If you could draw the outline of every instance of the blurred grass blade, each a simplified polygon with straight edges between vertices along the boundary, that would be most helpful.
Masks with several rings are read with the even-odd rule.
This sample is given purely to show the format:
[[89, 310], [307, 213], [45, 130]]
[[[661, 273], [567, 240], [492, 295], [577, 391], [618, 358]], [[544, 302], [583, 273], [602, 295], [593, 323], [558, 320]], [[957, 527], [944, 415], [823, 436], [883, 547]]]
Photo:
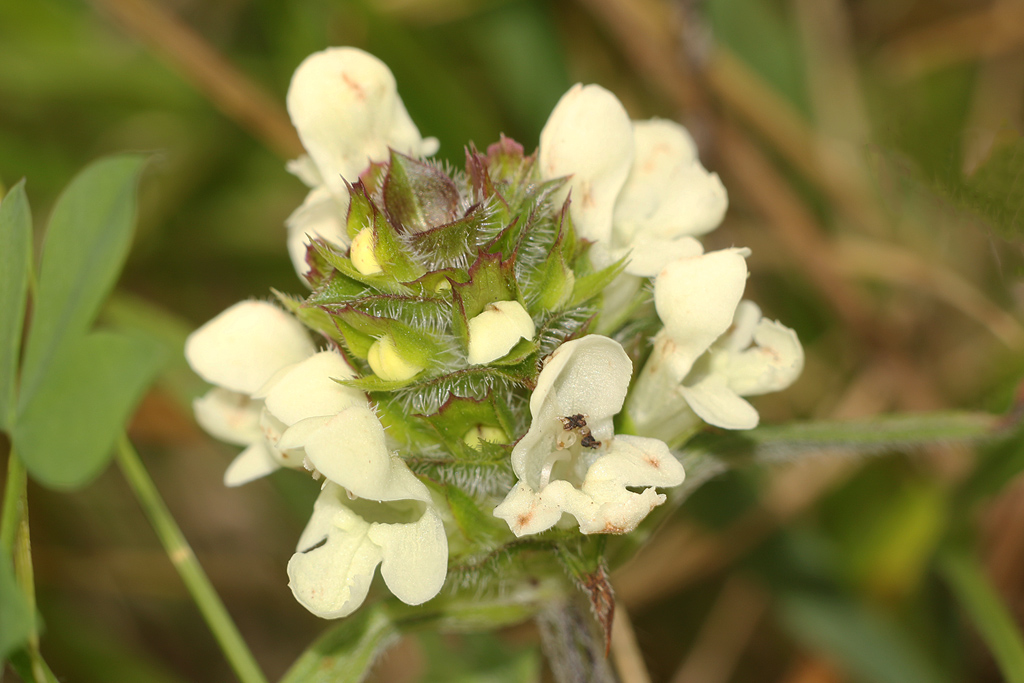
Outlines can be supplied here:
[[811, 422], [766, 426], [742, 432], [700, 434], [689, 442], [683, 450], [684, 454], [704, 453], [723, 458], [749, 458], [763, 463], [792, 460], [826, 451], [864, 455], [880, 454], [939, 443], [977, 441], [996, 436], [1001, 416], [974, 412], [939, 412], [931, 413], [884, 416], [856, 420]]
[[3, 663], [13, 652], [26, 644], [33, 628], [33, 614], [23, 593], [15, 578], [11, 555], [4, 549], [0, 547], [0, 671], [3, 667]]
[[145, 391], [162, 364], [165, 352], [159, 344], [146, 337], [105, 332], [94, 332], [83, 338], [74, 346], [61, 352], [52, 362], [18, 419], [13, 432], [14, 444], [28, 471], [37, 482], [52, 488], [68, 489], [82, 486], [99, 474], [112, 455], [115, 442]]
[[371, 608], [364, 607], [319, 638], [312, 646], [303, 653], [282, 679], [280, 683], [331, 683], [338, 681], [357, 683], [365, 679], [377, 657], [399, 637], [399, 628], [379, 603]]
[[809, 646], [824, 653], [839, 663], [856, 679], [881, 683], [932, 683], [946, 681], [937, 667], [932, 664], [897, 625], [847, 598], [806, 593], [792, 593], [781, 598], [780, 608], [783, 621], [794, 635]]
[[18, 361], [32, 261], [32, 219], [22, 180], [7, 193], [0, 205], [0, 243], [3, 247], [0, 251], [0, 430], [10, 432], [14, 417]]
[[39, 285], [24, 359], [18, 414], [28, 405], [60, 351], [71, 346], [86, 333], [103, 301], [117, 280], [130, 247], [136, 211], [136, 184], [146, 157], [136, 155], [126, 155], [106, 158], [92, 164], [77, 175], [58, 200], [49, 223], [41, 260]]
[[983, 569], [969, 552], [961, 550], [951, 550], [941, 554], [939, 565], [943, 575], [993, 655], [1007, 683], [1024, 683], [1024, 640], [1016, 622], [999, 595], [991, 584]]

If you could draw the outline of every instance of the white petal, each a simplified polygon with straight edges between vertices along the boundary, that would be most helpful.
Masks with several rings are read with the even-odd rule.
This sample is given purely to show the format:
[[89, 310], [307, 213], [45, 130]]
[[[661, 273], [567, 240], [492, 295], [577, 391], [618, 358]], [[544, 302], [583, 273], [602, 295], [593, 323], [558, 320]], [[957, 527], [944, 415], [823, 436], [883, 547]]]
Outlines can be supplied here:
[[421, 604], [437, 595], [444, 583], [447, 571], [448, 553], [447, 538], [442, 521], [434, 508], [428, 505], [422, 517], [416, 522], [408, 524], [391, 524], [373, 523], [369, 531], [369, 538], [382, 549], [381, 575], [391, 592], [402, 601], [411, 605]]
[[297, 549], [288, 564], [289, 585], [296, 599], [311, 612], [323, 618], [338, 618], [353, 613], [365, 599], [377, 565], [383, 557], [380, 547], [369, 539], [368, 535], [371, 525], [347, 508], [342, 501], [343, 491], [335, 486], [328, 485], [317, 499], [312, 517], [300, 538]]
[[518, 301], [500, 301], [489, 304], [483, 312], [468, 321], [468, 331], [469, 339], [467, 359], [470, 365], [487, 364], [508, 354], [521, 338], [533, 339], [535, 332], [535, 325], [529, 314]]
[[[633, 530], [654, 507], [664, 502], [665, 496], [657, 493], [653, 487], [670, 487], [680, 485], [684, 478], [683, 468], [661, 440], [630, 436], [617, 436], [608, 448], [608, 452], [592, 464], [580, 489], [594, 504], [576, 512], [582, 533], [627, 533]], [[627, 486], [648, 487], [638, 493], [628, 490]]]
[[670, 263], [676, 260], [694, 258], [703, 254], [703, 247], [699, 241], [692, 237], [681, 237], [677, 239], [668, 240], [640, 235], [631, 245], [629, 260], [625, 268], [625, 272], [633, 275], [645, 277], [654, 277]]
[[757, 304], [749, 300], [743, 300], [737, 307], [733, 320], [732, 329], [720, 340], [719, 345], [722, 349], [731, 352], [739, 352], [749, 347], [752, 342], [756, 328], [762, 317], [761, 310]]
[[268, 445], [261, 439], [247, 448], [235, 458], [224, 473], [224, 484], [229, 487], [239, 486], [267, 475], [279, 469], [280, 465], [273, 455]]
[[[344, 487], [359, 497], [376, 501], [389, 501], [410, 499], [429, 502], [429, 493], [423, 483], [419, 481], [400, 457], [393, 455], [387, 450], [383, 428], [372, 410], [364, 406], [354, 406], [344, 410], [307, 435], [304, 445], [306, 454], [315, 467], [328, 479]], [[291, 444], [287, 431], [281, 443]], [[304, 423], [299, 422], [292, 430]]]
[[621, 410], [632, 372], [632, 364], [621, 345], [610, 338], [598, 335], [587, 336], [561, 344], [546, 360], [529, 403], [533, 418], [564, 416], [582, 413], [596, 420], [613, 416]]
[[723, 219], [728, 203], [726, 190], [717, 175], [706, 171], [697, 158], [695, 144], [686, 129], [672, 121], [653, 119], [634, 123], [635, 161], [616, 203], [614, 217], [616, 240], [620, 246], [631, 243], [642, 235], [670, 240], [687, 235], [701, 235], [717, 227]]
[[265, 396], [266, 409], [286, 426], [291, 426], [297, 422], [309, 417], [333, 415], [353, 405], [367, 405], [366, 397], [361, 391], [339, 384], [336, 380], [347, 380], [355, 378], [355, 373], [337, 351], [322, 351], [295, 365], [280, 371], [256, 394]]
[[693, 411], [702, 419], [709, 424], [726, 429], [742, 430], [755, 428], [759, 421], [759, 415], [752, 405], [729, 388], [727, 379], [721, 374], [711, 373], [691, 386], [683, 385], [678, 389]]
[[348, 198], [347, 189], [342, 188], [342, 196], [333, 195], [324, 185], [314, 189], [308, 194], [303, 203], [285, 220], [288, 232], [287, 244], [290, 257], [298, 274], [302, 277], [310, 270], [306, 261], [307, 247], [311, 238], [319, 237], [338, 246], [343, 251], [350, 242], [347, 233], [346, 225], [348, 206]]
[[709, 253], [699, 257], [674, 261], [659, 274], [655, 282], [655, 303], [657, 311], [674, 345], [672, 352], [675, 357], [672, 368], [680, 381], [697, 358], [720, 336], [730, 327], [746, 283], [747, 271], [744, 257], [748, 252], [742, 249], [728, 249]]
[[287, 96], [287, 108], [303, 144], [331, 191], [340, 195], [346, 179], [353, 182], [371, 161], [386, 161], [389, 146], [407, 154], [418, 155], [426, 148], [398, 95], [393, 75], [383, 62], [356, 47], [327, 48], [304, 59], [293, 76]]
[[300, 361], [314, 353], [315, 349], [305, 329], [296, 319], [270, 303], [258, 301], [243, 301], [226, 310], [191, 334], [186, 341], [185, 356], [194, 371], [206, 381], [230, 390], [250, 395], [254, 393], [280, 368]]
[[258, 402], [254, 402], [246, 395], [217, 387], [193, 402], [195, 417], [200, 426], [211, 435], [223, 441], [237, 445], [245, 446], [262, 439], [259, 422], [262, 405]]
[[[493, 512], [495, 516], [506, 521], [511, 531], [518, 537], [542, 532], [554, 526], [564, 513], [556, 501], [544, 499], [532, 488], [521, 480], [507, 495], [503, 502], [497, 506]], [[551, 487], [560, 482], [554, 482]]]
[[754, 347], [730, 357], [727, 366], [723, 369], [731, 390], [742, 396], [759, 395], [784, 389], [793, 383], [802, 371], [804, 360], [803, 350], [795, 332], [776, 321], [761, 319], [754, 333]]
[[686, 476], [678, 459], [674, 457], [665, 443], [658, 439], [627, 435], [619, 435], [614, 438], [606, 454], [597, 459], [588, 470], [583, 486], [583, 490], [597, 497], [597, 492], [605, 490], [610, 484], [622, 489], [629, 486], [643, 486], [672, 487], [680, 485]]
[[571, 175], [566, 191], [571, 190], [571, 213], [576, 233], [587, 240], [609, 242], [611, 237], [613, 207], [633, 162], [633, 140], [632, 125], [624, 108], [614, 95], [600, 86], [576, 84], [562, 97], [551, 114], [540, 136], [539, 155], [540, 173], [545, 180]]
[[308, 155], [304, 154], [297, 158], [286, 163], [286, 170], [299, 178], [303, 183], [312, 188], [323, 185], [324, 181], [318, 169], [312, 159]]

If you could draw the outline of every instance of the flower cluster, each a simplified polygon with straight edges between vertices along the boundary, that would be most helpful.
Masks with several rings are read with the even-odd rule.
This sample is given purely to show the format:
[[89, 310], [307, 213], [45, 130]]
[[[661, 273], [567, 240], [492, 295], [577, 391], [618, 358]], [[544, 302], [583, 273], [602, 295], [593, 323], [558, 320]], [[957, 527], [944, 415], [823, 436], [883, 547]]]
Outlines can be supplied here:
[[[669, 448], [700, 421], [734, 430], [755, 427], [758, 413], [743, 397], [782, 389], [794, 381], [803, 364], [796, 335], [744, 300], [747, 250], [733, 249], [705, 254], [697, 237], [718, 226], [728, 202], [720, 180], [701, 166], [693, 141], [680, 125], [664, 120], [632, 122], [615, 96], [598, 86], [574, 86], [555, 107], [533, 156], [505, 137], [482, 152], [469, 146], [464, 170], [449, 171], [427, 159], [439, 146], [414, 126], [385, 64], [356, 48], [334, 48], [309, 56], [293, 75], [287, 106], [307, 153], [288, 167], [312, 189], [288, 221], [288, 250], [309, 295], [239, 303], [194, 332], [185, 354], [197, 373], [216, 387], [194, 404], [198, 422], [217, 438], [246, 447], [224, 474], [228, 486], [243, 484], [282, 467], [305, 468], [324, 484], [288, 569], [291, 591], [308, 610], [327, 619], [348, 615], [366, 599], [377, 567], [391, 594], [411, 605], [438, 596], [451, 570], [466, 575], [481, 559], [529, 534], [551, 539], [551, 548], [574, 535], [629, 533], [684, 480], [683, 466]], [[654, 340], [634, 340], [632, 357], [621, 344], [636, 330], [661, 320]], [[638, 293], [653, 278], [653, 304]]]

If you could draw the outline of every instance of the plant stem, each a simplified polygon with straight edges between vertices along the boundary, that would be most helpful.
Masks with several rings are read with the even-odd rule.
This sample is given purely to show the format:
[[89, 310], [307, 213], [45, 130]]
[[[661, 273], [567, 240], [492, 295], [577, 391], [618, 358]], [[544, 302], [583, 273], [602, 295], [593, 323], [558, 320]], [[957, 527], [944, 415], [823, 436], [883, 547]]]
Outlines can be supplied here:
[[0, 543], [6, 552], [13, 555], [14, 543], [20, 519], [20, 504], [22, 493], [26, 488], [26, 472], [23, 465], [12, 449], [9, 455], [7, 476], [2, 507], [0, 514]]
[[38, 623], [35, 617], [36, 605], [27, 501], [27, 478], [24, 466], [12, 448], [8, 460], [8, 472], [0, 524], [0, 541], [13, 558], [15, 577], [25, 596], [29, 612], [32, 616], [32, 626], [27, 646], [28, 666], [31, 679], [37, 683], [47, 683], [49, 669], [41, 657]]
[[266, 679], [208, 578], [162, 499], [146, 469], [126, 435], [122, 435], [117, 446], [117, 459], [122, 472], [149, 519], [172, 563], [176, 568], [241, 683], [266, 683]]

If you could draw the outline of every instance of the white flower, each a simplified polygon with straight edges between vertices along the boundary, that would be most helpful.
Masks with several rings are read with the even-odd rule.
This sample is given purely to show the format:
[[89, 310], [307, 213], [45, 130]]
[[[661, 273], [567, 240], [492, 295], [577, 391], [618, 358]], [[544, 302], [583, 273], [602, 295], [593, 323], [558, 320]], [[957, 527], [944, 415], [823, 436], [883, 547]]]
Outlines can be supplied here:
[[313, 514], [298, 543], [297, 551], [288, 563], [289, 584], [297, 600], [314, 614], [326, 618], [340, 618], [353, 612], [364, 601], [378, 563], [385, 583], [395, 596], [408, 604], [418, 605], [438, 595], [447, 573], [448, 545], [443, 523], [425, 485], [410, 470], [403, 460], [387, 450], [383, 428], [371, 410], [364, 406], [353, 406], [330, 418], [312, 418], [296, 424], [281, 438], [284, 444], [303, 448], [312, 465], [329, 480], [315, 505]]
[[517, 301], [498, 301], [487, 305], [483, 311], [468, 321], [468, 333], [469, 337], [467, 359], [470, 365], [477, 365], [489, 363], [508, 354], [521, 338], [532, 340], [536, 332], [535, 325], [526, 309]]
[[632, 122], [616, 97], [601, 86], [576, 84], [560, 99], [541, 133], [539, 152], [540, 173], [546, 180], [569, 175], [566, 192], [571, 191], [570, 211], [577, 234], [595, 243], [591, 253], [596, 265], [605, 266], [630, 253], [625, 272], [637, 276], [654, 276], [671, 260], [701, 254], [701, 247], [693, 237], [711, 231], [722, 221], [727, 205], [727, 194], [716, 173], [708, 173], [699, 162], [696, 146], [686, 129], [675, 122], [657, 119]]
[[435, 138], [423, 139], [408, 114], [398, 94], [394, 77], [386, 65], [375, 57], [357, 48], [335, 47], [310, 55], [300, 65], [293, 76], [287, 96], [287, 107], [293, 123], [308, 154], [290, 163], [288, 168], [312, 188], [304, 202], [288, 219], [288, 248], [297, 272], [303, 276], [309, 269], [305, 260], [307, 235], [322, 238], [344, 248], [350, 244], [346, 227], [349, 198], [345, 182], [354, 183], [371, 162], [387, 161], [390, 149], [415, 157], [429, 156], [437, 151], [438, 144]]
[[794, 332], [777, 322], [763, 319], [756, 304], [741, 299], [747, 275], [744, 249], [730, 249], [670, 263], [655, 280], [655, 306], [666, 327], [656, 336], [653, 350], [630, 398], [630, 414], [639, 431], [669, 439], [693, 422], [685, 407], [709, 424], [728, 429], [749, 429], [758, 425], [758, 412], [742, 397], [783, 390], [798, 378], [803, 366], [803, 350]]
[[284, 431], [296, 423], [310, 417], [332, 415], [352, 405], [366, 405], [365, 395], [356, 390], [339, 384], [335, 379], [351, 379], [355, 374], [342, 357], [332, 350], [317, 353], [303, 325], [269, 302], [245, 301], [234, 305], [191, 334], [185, 345], [186, 358], [196, 373], [216, 387], [193, 403], [197, 420], [206, 431], [227, 442], [246, 447], [225, 472], [225, 485], [241, 485], [284, 466], [298, 467], [303, 464], [302, 454], [280, 447], [279, 441]]
[[[631, 377], [631, 362], [620, 345], [607, 337], [591, 335], [561, 345], [554, 351], [541, 372], [530, 403], [532, 422], [526, 435], [513, 447], [512, 464], [519, 481], [493, 513], [506, 521], [517, 536], [541, 532], [557, 524], [565, 512], [576, 518], [582, 533], [625, 533], [631, 531], [652, 509], [666, 500], [654, 488], [676, 486], [684, 480], [683, 468], [664, 443], [656, 439], [614, 434], [612, 419], [621, 410]], [[626, 487], [647, 487], [639, 494]]]

